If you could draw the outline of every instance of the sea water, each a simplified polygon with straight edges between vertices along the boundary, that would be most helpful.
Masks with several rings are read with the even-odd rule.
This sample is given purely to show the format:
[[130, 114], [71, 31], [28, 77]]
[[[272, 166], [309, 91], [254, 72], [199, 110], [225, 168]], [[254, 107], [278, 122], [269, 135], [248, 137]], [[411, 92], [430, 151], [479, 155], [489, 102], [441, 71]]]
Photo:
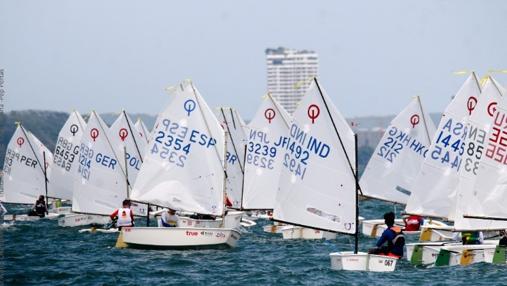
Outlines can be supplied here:
[[[118, 234], [88, 233], [78, 233], [79, 228], [63, 228], [58, 226], [56, 221], [43, 220], [38, 222], [17, 222], [12, 226], [0, 228], [0, 279], [7, 285], [172, 285], [176, 284], [181, 285], [507, 285], [507, 266], [503, 266], [481, 263], [465, 267], [447, 267], [433, 268], [415, 267], [405, 260], [400, 260], [394, 273], [351, 272], [330, 270], [329, 252], [353, 250], [354, 238], [346, 235], [339, 235], [337, 240], [325, 241], [283, 240], [280, 234], [270, 234], [262, 232], [262, 227], [268, 221], [258, 220], [258, 225], [248, 229], [248, 233], [243, 234], [236, 248], [229, 249], [193, 250], [158, 250], [116, 249], [114, 245]], [[360, 203], [361, 215], [367, 218], [380, 218], [384, 212], [393, 210], [393, 205], [371, 200]], [[366, 250], [374, 245], [376, 239], [360, 237], [360, 250]], [[139, 219], [138, 224], [145, 223]]]

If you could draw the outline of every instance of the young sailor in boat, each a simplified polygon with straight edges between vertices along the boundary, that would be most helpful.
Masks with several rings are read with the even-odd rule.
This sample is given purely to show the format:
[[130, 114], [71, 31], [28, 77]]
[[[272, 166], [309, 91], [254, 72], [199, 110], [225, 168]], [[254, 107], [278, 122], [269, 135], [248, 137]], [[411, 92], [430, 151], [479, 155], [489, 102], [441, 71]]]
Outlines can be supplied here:
[[499, 234], [501, 237], [499, 241], [499, 246], [501, 246], [506, 247], [507, 245], [507, 231], [505, 230], [501, 230], [499, 233]]
[[424, 220], [422, 216], [416, 215], [410, 215], [407, 217], [403, 218], [403, 219], [405, 226], [404, 230], [407, 231], [418, 231], [420, 230], [420, 226], [424, 223]]
[[30, 216], [38, 216], [43, 219], [48, 212], [46, 203], [45, 198], [43, 195], [40, 195], [33, 207], [28, 214]]
[[[389, 212], [384, 215], [384, 221], [388, 228], [383, 232], [381, 236], [376, 243], [376, 247], [369, 250], [369, 254], [380, 254], [392, 256], [400, 258], [403, 256], [403, 250], [405, 243], [405, 239], [402, 231], [399, 226], [394, 226], [395, 219], [395, 215], [393, 212]], [[383, 244], [387, 243], [387, 245]]]
[[164, 211], [161, 216], [161, 227], [177, 227], [178, 223], [178, 216], [176, 215], [176, 211], [172, 209], [171, 209]]
[[454, 235], [453, 240], [457, 241], [461, 240], [463, 244], [463, 245], [467, 245], [482, 244], [484, 241], [484, 236], [482, 231], [464, 231], [460, 233], [459, 232]]
[[131, 207], [131, 203], [129, 199], [125, 199], [122, 204], [122, 208], [119, 208], [114, 211], [110, 216], [111, 220], [113, 221], [113, 225], [115, 225], [120, 231], [122, 227], [127, 227], [134, 226], [134, 216], [133, 212], [130, 207]]

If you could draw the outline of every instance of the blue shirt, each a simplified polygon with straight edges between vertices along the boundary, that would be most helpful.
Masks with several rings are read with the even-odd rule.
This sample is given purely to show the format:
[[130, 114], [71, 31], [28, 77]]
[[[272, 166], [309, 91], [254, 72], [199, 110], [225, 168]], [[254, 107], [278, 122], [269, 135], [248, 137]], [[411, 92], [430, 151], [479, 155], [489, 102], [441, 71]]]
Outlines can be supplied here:
[[392, 245], [392, 241], [396, 236], [396, 232], [390, 229], [386, 229], [378, 240], [376, 244], [377, 247], [381, 247], [384, 243], [388, 242], [388, 246], [390, 244], [393, 246], [388, 251], [392, 253], [399, 256], [403, 256], [403, 245]]

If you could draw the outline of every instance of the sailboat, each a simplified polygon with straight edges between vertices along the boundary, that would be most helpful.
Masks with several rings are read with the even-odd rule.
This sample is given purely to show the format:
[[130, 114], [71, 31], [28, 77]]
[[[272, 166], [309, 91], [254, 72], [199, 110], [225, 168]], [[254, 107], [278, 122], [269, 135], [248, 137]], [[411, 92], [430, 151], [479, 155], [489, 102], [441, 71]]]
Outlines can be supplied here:
[[[455, 220], [457, 196], [459, 188], [467, 188], [464, 184], [471, 175], [463, 172], [472, 171], [480, 155], [473, 153], [474, 157], [468, 156], [466, 152], [471, 152], [470, 146], [475, 147], [484, 134], [485, 122], [479, 122], [487, 112], [487, 107], [490, 103], [489, 97], [491, 96], [492, 86], [487, 87], [488, 93], [481, 93], [481, 88], [476, 76], [472, 73], [445, 110], [429, 151], [431, 155], [427, 157], [414, 184], [414, 191], [407, 205], [406, 212]], [[448, 243], [444, 242], [437, 243], [417, 243], [407, 244], [407, 257], [413, 264], [431, 264], [435, 262], [441, 249]], [[435, 234], [445, 237], [449, 240], [453, 238], [453, 231], [460, 231], [454, 227], [447, 227], [443, 228], [434, 226], [425, 227], [421, 236], [431, 236]], [[449, 233], [443, 236], [441, 232]], [[477, 153], [481, 152], [480, 147]]]
[[150, 136], [150, 132], [140, 117], [139, 116], [135, 123], [135, 127], [139, 133], [140, 136], [148, 143], [149, 138]]
[[[56, 198], [64, 200], [72, 200], [74, 176], [77, 172], [79, 158], [80, 142], [86, 123], [78, 111], [75, 110], [70, 113], [68, 118], [59, 133], [55, 148], [52, 164], [51, 163], [52, 168], [51, 181], [48, 190], [48, 197], [52, 198]], [[60, 212], [67, 214], [71, 211], [71, 207], [59, 207], [58, 210], [63, 210]]]
[[[276, 198], [273, 219], [280, 222], [318, 230], [352, 235], [356, 236], [356, 246], [358, 241], [358, 190], [356, 148], [355, 136], [349, 125], [320, 86], [315, 77], [294, 113], [287, 140], [282, 144], [283, 156], [283, 167], [280, 179], [279, 190]], [[346, 257], [350, 257], [350, 253], [330, 253], [332, 269], [347, 268]], [[396, 263], [394, 259], [382, 256], [382, 258]], [[376, 260], [378, 256], [371, 256], [371, 261]], [[362, 255], [356, 252], [355, 256]]]
[[[53, 155], [32, 133], [28, 131], [18, 122], [17, 127], [7, 146], [3, 169], [3, 188], [0, 192], [0, 200], [4, 203], [24, 204], [33, 205], [40, 195], [46, 196], [46, 203], [47, 201], [49, 177], [51, 172], [50, 163], [53, 159]], [[20, 215], [4, 215], [4, 221], [30, 221], [40, 219], [36, 216]], [[47, 214], [45, 218], [53, 219], [57, 218], [61, 214], [52, 212]]]
[[[457, 198], [455, 221], [454, 229], [462, 231], [484, 231], [489, 232], [507, 229], [507, 218], [507, 212], [503, 210], [505, 201], [503, 192], [505, 165], [502, 159], [502, 146], [499, 142], [504, 127], [507, 104], [504, 97], [505, 90], [490, 76], [485, 85], [476, 109], [470, 118], [470, 134], [478, 134], [467, 138], [467, 149], [463, 156], [463, 162], [465, 162], [465, 168], [460, 169], [460, 179]], [[498, 240], [486, 240], [483, 245], [443, 246], [434, 265], [440, 266], [445, 265], [465, 265], [485, 261], [505, 264], [505, 249], [497, 246]], [[499, 260], [494, 257], [499, 255], [504, 257]]]
[[[390, 123], [366, 167], [360, 181], [362, 196], [399, 204], [406, 204], [411, 193], [410, 189], [425, 157], [429, 156], [428, 151], [435, 128], [434, 124], [428, 114], [424, 112], [420, 97], [416, 96], [410, 102]], [[368, 236], [379, 237], [387, 227], [382, 219], [362, 220], [362, 233]], [[442, 222], [429, 221], [432, 225], [448, 226]], [[405, 234], [419, 234], [420, 231], [404, 231]], [[404, 227], [403, 221], [399, 219], [395, 223]]]
[[246, 136], [245, 129], [246, 125], [236, 109], [222, 107], [217, 109], [215, 113], [226, 133], [226, 169], [227, 173], [226, 184], [226, 195], [232, 209], [241, 209], [242, 193], [244, 177], [245, 163], [245, 156]]
[[[222, 127], [198, 91], [191, 82], [186, 81], [172, 90], [174, 94], [170, 104], [160, 115], [142, 167], [138, 175], [132, 194], [133, 200], [182, 211], [224, 217], [225, 211], [224, 201], [225, 197], [225, 135]], [[219, 228], [178, 226], [170, 228], [154, 227], [129, 227], [123, 228], [118, 239], [117, 246], [167, 248], [182, 247], [206, 247], [223, 245], [234, 247], [241, 234], [236, 229], [223, 227]], [[228, 226], [224, 219], [223, 226]]]
[[109, 128], [98, 114], [94, 111], [92, 111], [88, 120], [87, 126], [81, 139], [80, 148], [78, 172], [77, 176], [75, 176], [72, 206], [72, 210], [75, 214], [67, 217], [69, 226], [74, 226], [92, 224], [103, 224], [109, 221], [109, 215], [117, 208], [121, 206], [123, 200], [129, 196], [124, 165], [120, 163], [125, 157], [118, 157], [110, 139]]

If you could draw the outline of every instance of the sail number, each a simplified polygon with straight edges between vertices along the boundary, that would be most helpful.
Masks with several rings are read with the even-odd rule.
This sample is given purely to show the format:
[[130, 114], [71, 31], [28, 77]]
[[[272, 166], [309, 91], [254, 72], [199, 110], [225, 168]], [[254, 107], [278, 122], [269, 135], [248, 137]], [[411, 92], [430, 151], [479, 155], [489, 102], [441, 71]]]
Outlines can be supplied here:
[[462, 122], [453, 122], [453, 118], [449, 118], [437, 135], [431, 153], [431, 159], [445, 166], [451, 167], [451, 169], [456, 168], [456, 172], [460, 169], [461, 163], [461, 157], [465, 151], [465, 141], [467, 133], [467, 128]]
[[392, 125], [387, 134], [388, 135], [378, 149], [376, 154], [381, 157], [392, 163], [403, 150], [407, 147], [418, 155], [424, 157], [426, 157], [428, 150], [427, 146], [420, 142], [415, 138], [411, 137], [408, 133], [401, 130]]
[[9, 148], [7, 150], [5, 159], [3, 172], [6, 174], [10, 174], [13, 165], [15, 161], [25, 166], [29, 167], [36, 168], [37, 164], [37, 160], [26, 156], [19, 153]]
[[488, 139], [488, 144], [486, 152], [486, 156], [502, 164], [507, 165], [507, 114], [501, 110], [497, 110], [496, 114], [495, 114], [491, 133]]
[[213, 148], [216, 144], [216, 139], [213, 138], [205, 133], [181, 125], [168, 119], [163, 119], [162, 124], [157, 132], [151, 148], [150, 147], [151, 154], [158, 154], [161, 159], [169, 161], [169, 163], [173, 164], [179, 167], [184, 167], [189, 154], [190, 154], [193, 146], [201, 146], [207, 148]]
[[80, 147], [74, 144], [63, 137], [59, 137], [57, 143], [53, 160], [54, 165], [58, 166], [62, 168], [67, 171], [70, 171], [72, 164], [79, 153]]

